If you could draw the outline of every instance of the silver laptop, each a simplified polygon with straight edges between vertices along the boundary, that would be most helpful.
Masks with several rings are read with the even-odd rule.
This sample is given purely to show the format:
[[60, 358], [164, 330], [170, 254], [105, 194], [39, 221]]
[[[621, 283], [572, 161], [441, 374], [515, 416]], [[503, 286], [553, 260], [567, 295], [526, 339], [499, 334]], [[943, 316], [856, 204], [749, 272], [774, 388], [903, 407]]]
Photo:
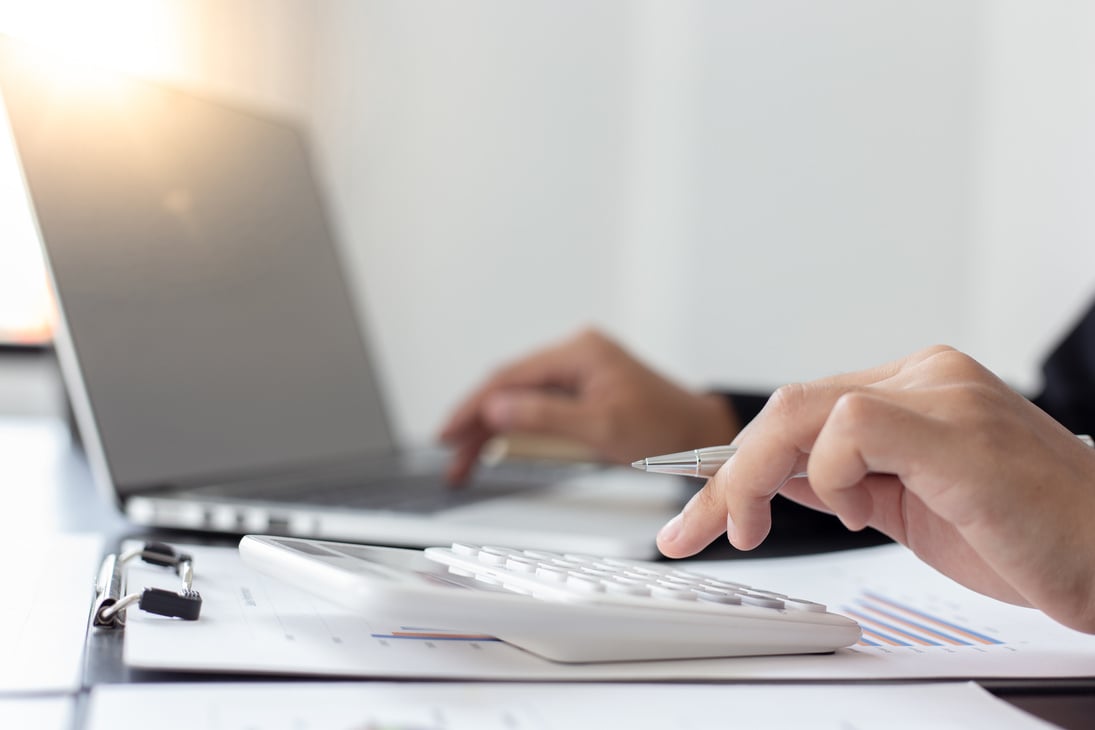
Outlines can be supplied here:
[[259, 532], [414, 546], [470, 541], [633, 557], [652, 557], [656, 530], [681, 506], [682, 482], [621, 469], [500, 466], [482, 471], [469, 488], [453, 492], [441, 480], [444, 453], [398, 449], [385, 414], [383, 393], [358, 322], [303, 138], [293, 126], [161, 86], [83, 69], [74, 75], [31, 59], [9, 42], [0, 42], [0, 84], [61, 311], [56, 347], [80, 432], [97, 481], [135, 523], [233, 533]]

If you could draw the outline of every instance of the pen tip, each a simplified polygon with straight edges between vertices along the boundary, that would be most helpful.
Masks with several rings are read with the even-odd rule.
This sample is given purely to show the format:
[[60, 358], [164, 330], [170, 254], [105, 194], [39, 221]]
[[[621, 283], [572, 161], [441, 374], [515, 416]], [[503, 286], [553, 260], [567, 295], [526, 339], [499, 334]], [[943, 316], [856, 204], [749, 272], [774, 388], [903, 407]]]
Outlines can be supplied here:
[[634, 468], [644, 470], [646, 469], [646, 459], [635, 461], [630, 465]]

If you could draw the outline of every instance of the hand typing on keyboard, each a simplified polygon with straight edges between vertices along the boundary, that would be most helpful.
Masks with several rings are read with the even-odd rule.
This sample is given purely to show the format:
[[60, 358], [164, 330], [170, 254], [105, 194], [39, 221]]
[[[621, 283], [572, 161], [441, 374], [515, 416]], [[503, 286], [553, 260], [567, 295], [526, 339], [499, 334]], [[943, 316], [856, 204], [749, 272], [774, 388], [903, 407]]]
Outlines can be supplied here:
[[456, 407], [441, 431], [441, 440], [455, 449], [448, 476], [456, 484], [469, 476], [484, 445], [495, 434], [521, 433], [563, 437], [583, 444], [606, 461], [625, 464], [645, 456], [730, 441], [738, 427], [737, 418], [721, 395], [689, 391], [659, 375], [602, 334], [589, 330], [521, 359], [498, 370]]

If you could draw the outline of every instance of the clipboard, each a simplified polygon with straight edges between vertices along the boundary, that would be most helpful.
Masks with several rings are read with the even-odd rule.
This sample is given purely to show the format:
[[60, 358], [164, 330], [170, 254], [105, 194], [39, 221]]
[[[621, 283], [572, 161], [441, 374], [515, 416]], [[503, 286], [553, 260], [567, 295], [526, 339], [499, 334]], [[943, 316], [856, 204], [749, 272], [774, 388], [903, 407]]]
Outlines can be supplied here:
[[[158, 615], [193, 621], [200, 617], [202, 601], [200, 593], [193, 589], [193, 559], [190, 554], [182, 552], [163, 542], [146, 542], [139, 547], [123, 552], [107, 554], [102, 563], [96, 583], [96, 597], [92, 607], [90, 622], [94, 629], [119, 629], [124, 627], [126, 609], [135, 604], [141, 610]], [[182, 589], [176, 592], [161, 588], [143, 588], [140, 592], [126, 593], [124, 568], [129, 561], [139, 559], [147, 563], [172, 569], [183, 583]]]
[[[116, 551], [101, 553], [100, 566], [94, 585], [93, 598], [88, 609], [84, 642], [83, 685], [89, 687], [105, 684], [179, 680], [184, 675], [171, 671], [149, 671], [128, 667], [123, 660], [126, 617], [129, 608], [166, 616], [181, 612], [177, 619], [188, 623], [196, 621], [201, 617], [202, 597], [194, 588], [194, 561], [193, 556], [149, 535], [141, 536], [133, 535], [118, 539]], [[135, 563], [153, 566], [164, 571], [165, 585], [176, 579], [180, 582], [178, 590], [167, 588], [145, 588], [127, 593], [127, 568]]]

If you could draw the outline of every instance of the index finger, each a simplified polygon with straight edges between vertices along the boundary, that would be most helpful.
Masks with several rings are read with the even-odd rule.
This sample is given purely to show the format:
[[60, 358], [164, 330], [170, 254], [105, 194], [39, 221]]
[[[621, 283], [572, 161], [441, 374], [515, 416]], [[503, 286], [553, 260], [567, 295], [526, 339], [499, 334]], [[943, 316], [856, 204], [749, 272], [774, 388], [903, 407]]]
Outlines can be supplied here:
[[734, 439], [738, 450], [658, 536], [658, 547], [667, 557], [685, 557], [697, 553], [725, 531], [734, 547], [746, 550], [756, 547], [767, 535], [771, 525], [769, 502], [791, 475], [801, 471], [813, 441], [828, 415], [833, 403], [848, 388], [833, 385], [795, 384], [778, 389], [758, 416]]
[[929, 356], [936, 350], [926, 350], [872, 369], [835, 376], [805, 384], [791, 384], [778, 389], [756, 418], [741, 431], [735, 441], [738, 451], [685, 507], [658, 535], [658, 547], [667, 557], [685, 557], [697, 553], [725, 531], [734, 547], [749, 550], [760, 544], [771, 529], [769, 502], [792, 475], [801, 471], [814, 442], [837, 400], [846, 392], [888, 380]]

